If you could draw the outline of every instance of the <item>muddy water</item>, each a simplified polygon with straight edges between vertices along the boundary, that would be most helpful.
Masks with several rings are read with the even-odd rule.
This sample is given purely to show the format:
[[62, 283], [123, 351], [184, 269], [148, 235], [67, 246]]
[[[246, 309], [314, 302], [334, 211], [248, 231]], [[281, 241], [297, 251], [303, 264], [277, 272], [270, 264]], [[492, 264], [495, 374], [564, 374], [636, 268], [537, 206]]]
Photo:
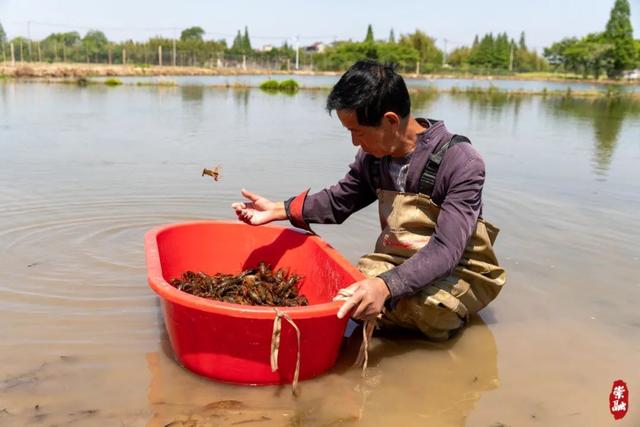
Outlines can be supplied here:
[[[200, 88], [90, 87], [5, 83], [0, 86], [0, 426], [111, 426], [296, 425], [563, 426], [640, 425], [638, 355], [640, 351], [640, 249], [636, 246], [640, 236], [640, 106], [622, 102], [499, 97], [429, 96], [413, 101], [417, 115], [445, 119], [452, 130], [469, 135], [486, 160], [485, 216], [503, 229], [495, 247], [510, 276], [503, 293], [454, 342], [432, 344], [411, 336], [374, 338], [367, 379], [349, 367], [357, 350], [355, 341], [346, 346], [335, 369], [320, 378], [302, 383], [301, 398], [293, 400], [287, 387], [252, 388], [220, 384], [195, 376], [174, 363], [155, 295], [147, 288], [142, 241], [145, 231], [158, 224], [204, 218], [233, 218], [229, 204], [237, 199], [238, 188], [245, 187], [279, 200], [310, 186], [316, 191], [342, 177], [355, 152], [337, 119], [323, 112], [324, 92], [301, 93], [291, 96]], [[373, 206], [339, 226], [322, 226], [315, 229], [352, 262], [372, 248], [378, 225]], [[612, 382], [620, 377], [630, 386], [630, 411], [623, 420], [615, 422], [607, 409]], [[216, 183], [199, 175], [204, 166], [223, 165], [222, 180]]]

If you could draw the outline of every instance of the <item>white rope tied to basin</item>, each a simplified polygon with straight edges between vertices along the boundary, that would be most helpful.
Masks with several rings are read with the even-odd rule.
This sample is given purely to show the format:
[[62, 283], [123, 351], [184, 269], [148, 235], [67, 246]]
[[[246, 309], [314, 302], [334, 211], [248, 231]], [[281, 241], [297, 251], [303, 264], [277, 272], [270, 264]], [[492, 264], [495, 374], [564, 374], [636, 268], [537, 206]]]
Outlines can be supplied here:
[[297, 337], [297, 347], [296, 366], [292, 386], [292, 393], [294, 396], [298, 396], [298, 381], [300, 365], [300, 331], [298, 327], [288, 314], [273, 307], [276, 314], [274, 320], [271, 344], [271, 366], [272, 372], [276, 372], [278, 369], [278, 357], [280, 344], [281, 328], [282, 330], [281, 319], [284, 317], [291, 326], [295, 329]]
[[[362, 367], [361, 377], [366, 377], [366, 371], [368, 363], [368, 355], [369, 341], [371, 340], [375, 325], [375, 321], [369, 320], [365, 320], [363, 326], [363, 338], [360, 346], [359, 351], [353, 366], [358, 367]], [[346, 300], [354, 295], [354, 291], [350, 289], [343, 289], [345, 288], [339, 290], [337, 298], [341, 300]], [[377, 317], [381, 317], [380, 313]]]
[[373, 321], [366, 320], [363, 325], [363, 339], [359, 351], [358, 355], [354, 364], [357, 367], [362, 366], [362, 371], [361, 375], [364, 379], [366, 376], [366, 371], [368, 363], [368, 354], [369, 342], [372, 336], [375, 324], [375, 322]]

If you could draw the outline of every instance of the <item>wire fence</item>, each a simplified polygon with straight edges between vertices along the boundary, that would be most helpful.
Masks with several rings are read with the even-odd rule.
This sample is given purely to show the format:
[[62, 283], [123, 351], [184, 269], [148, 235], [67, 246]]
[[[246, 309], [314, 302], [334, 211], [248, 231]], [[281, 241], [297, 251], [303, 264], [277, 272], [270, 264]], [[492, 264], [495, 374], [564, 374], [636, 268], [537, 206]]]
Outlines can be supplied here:
[[183, 49], [170, 45], [164, 46], [160, 44], [142, 43], [132, 43], [131, 46], [116, 44], [98, 49], [80, 45], [71, 47], [61, 43], [49, 43], [21, 41], [0, 44], [0, 60], [6, 65], [16, 65], [32, 63], [79, 63], [110, 65], [165, 66], [277, 70], [314, 70], [313, 54], [301, 49], [296, 63], [295, 52], [289, 55], [284, 55], [280, 53], [258, 52], [248, 55], [213, 49]]

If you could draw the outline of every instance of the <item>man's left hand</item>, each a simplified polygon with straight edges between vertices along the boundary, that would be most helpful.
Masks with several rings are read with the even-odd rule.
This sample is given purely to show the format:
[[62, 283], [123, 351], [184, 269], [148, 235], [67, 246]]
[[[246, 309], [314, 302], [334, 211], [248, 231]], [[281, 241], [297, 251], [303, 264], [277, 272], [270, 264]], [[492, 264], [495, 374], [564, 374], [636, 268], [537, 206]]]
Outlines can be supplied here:
[[339, 310], [337, 316], [341, 319], [345, 317], [352, 309], [355, 309], [351, 317], [355, 319], [364, 320], [370, 320], [375, 319], [382, 310], [386, 299], [390, 296], [389, 289], [383, 280], [377, 277], [359, 281], [342, 290], [334, 299], [334, 301], [343, 300], [345, 301]]

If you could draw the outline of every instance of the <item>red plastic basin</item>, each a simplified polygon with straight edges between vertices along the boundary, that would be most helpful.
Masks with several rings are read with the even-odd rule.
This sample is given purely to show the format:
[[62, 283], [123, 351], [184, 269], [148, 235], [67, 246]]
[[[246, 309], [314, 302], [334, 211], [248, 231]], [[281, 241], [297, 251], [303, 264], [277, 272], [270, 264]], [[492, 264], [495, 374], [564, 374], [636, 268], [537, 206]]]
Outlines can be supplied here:
[[165, 323], [173, 350], [179, 362], [192, 371], [211, 378], [228, 382], [247, 384], [273, 384], [292, 383], [294, 374], [297, 354], [297, 340], [295, 330], [283, 318], [279, 356], [279, 370], [272, 372], [270, 362], [272, 329], [276, 314], [271, 307], [246, 306], [208, 300], [179, 291], [166, 282], [188, 270], [214, 274], [218, 272], [236, 274], [263, 261], [275, 268], [284, 268], [303, 276], [300, 290], [309, 300], [310, 306], [279, 309], [289, 314], [301, 331], [299, 380], [312, 378], [332, 367], [336, 360], [347, 320], [336, 317], [340, 302], [331, 302], [337, 290], [365, 277], [334, 249], [318, 237], [289, 228], [270, 226], [255, 227], [236, 222], [204, 221], [165, 225], [154, 229], [145, 234], [145, 246], [149, 285], [161, 298]]

